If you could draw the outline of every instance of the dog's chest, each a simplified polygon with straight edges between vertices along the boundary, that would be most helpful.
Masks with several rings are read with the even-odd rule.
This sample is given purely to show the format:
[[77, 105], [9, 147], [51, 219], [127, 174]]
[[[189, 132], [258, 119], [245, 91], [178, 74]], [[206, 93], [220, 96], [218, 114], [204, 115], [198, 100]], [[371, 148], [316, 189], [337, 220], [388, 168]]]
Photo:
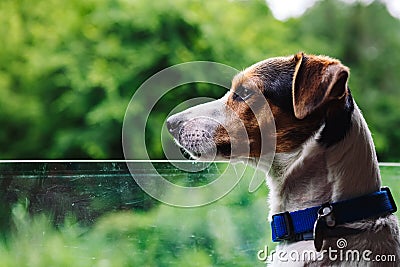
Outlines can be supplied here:
[[274, 163], [272, 177], [268, 178], [268, 183], [271, 190], [271, 212], [278, 212], [295, 210], [315, 205], [326, 202], [332, 197], [332, 185], [328, 178], [329, 173], [326, 164], [325, 158], [323, 153], [312, 153], [305, 156], [301, 155], [292, 156], [284, 155], [277, 155], [277, 159]]

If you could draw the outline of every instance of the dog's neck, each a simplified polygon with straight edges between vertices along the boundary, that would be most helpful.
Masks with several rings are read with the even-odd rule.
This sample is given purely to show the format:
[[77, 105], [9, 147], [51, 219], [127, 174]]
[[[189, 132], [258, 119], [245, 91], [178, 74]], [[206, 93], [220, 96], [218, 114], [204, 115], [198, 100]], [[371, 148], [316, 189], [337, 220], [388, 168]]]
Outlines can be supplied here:
[[287, 211], [292, 211], [322, 204], [326, 202], [332, 202], [352, 198], [379, 190], [380, 186], [380, 175], [373, 142], [366, 123], [356, 105], [351, 117], [351, 127], [343, 140], [327, 148], [319, 144], [317, 140], [324, 126], [297, 150], [291, 153], [280, 153], [276, 155], [267, 179], [270, 190], [270, 210], [271, 214]]

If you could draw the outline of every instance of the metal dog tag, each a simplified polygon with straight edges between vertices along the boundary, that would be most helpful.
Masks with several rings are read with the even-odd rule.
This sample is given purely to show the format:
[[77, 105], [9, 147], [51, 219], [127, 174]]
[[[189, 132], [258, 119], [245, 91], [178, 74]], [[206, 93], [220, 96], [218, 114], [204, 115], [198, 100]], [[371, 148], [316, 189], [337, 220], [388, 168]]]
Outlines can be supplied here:
[[326, 228], [326, 224], [324, 219], [320, 216], [318, 216], [318, 218], [315, 223], [314, 226], [313, 234], [314, 236], [314, 246], [317, 252], [320, 252], [322, 248], [324, 239], [324, 231]]
[[332, 213], [333, 209], [332, 205], [329, 203], [325, 203], [318, 211], [318, 217], [314, 225], [313, 235], [314, 237], [314, 246], [317, 252], [320, 252], [322, 248], [325, 235], [327, 227], [334, 227], [336, 223], [334, 217]]

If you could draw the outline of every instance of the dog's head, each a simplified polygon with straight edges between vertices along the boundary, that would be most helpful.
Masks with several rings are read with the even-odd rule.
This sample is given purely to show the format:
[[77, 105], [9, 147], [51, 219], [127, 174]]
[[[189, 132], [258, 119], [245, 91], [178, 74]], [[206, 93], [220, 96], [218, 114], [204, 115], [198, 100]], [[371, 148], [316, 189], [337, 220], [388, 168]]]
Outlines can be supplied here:
[[[342, 126], [337, 124], [349, 124], [347, 114], [352, 107], [351, 95], [347, 85], [349, 70], [337, 60], [323, 56], [306, 55], [301, 52], [293, 56], [272, 58], [262, 61], [251, 66], [234, 77], [230, 91], [222, 98], [214, 101], [193, 107], [168, 118], [167, 127], [177, 143], [194, 157], [200, 157], [205, 159], [261, 157], [267, 150], [274, 149], [267, 145], [263, 144], [264, 137], [276, 139], [276, 153], [293, 151], [311, 137], [324, 125], [330, 125], [330, 129], [320, 132], [328, 131], [324, 139], [321, 135], [321, 143], [328, 145], [341, 139], [344, 135]], [[272, 123], [275, 127], [273, 132], [268, 130]]]

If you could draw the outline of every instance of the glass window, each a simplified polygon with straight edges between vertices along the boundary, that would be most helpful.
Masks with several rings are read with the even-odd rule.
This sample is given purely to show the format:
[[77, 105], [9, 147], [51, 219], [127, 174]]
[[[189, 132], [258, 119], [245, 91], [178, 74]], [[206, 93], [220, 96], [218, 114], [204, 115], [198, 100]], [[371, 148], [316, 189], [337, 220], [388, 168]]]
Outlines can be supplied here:
[[[7, 266], [119, 266], [265, 266], [256, 255], [261, 250], [273, 250], [275, 245], [271, 241], [270, 227], [268, 221], [267, 188], [264, 184], [252, 193], [248, 192], [250, 179], [262, 175], [239, 164], [234, 166], [223, 163], [160, 162], [97, 162], [0, 162], [1, 203], [1, 226], [0, 261]], [[391, 188], [396, 201], [400, 203], [399, 166], [381, 166], [383, 183]], [[203, 188], [218, 181], [225, 178], [232, 188], [224, 194], [210, 190], [202, 195], [190, 190], [194, 188]], [[157, 184], [155, 175], [188, 191], [170, 190], [166, 187], [151, 192], [151, 196], [143, 190], [143, 183], [150, 187]], [[176, 203], [184, 203], [184, 197], [189, 198], [191, 207], [179, 207]], [[237, 176], [243, 172], [243, 179]]]

